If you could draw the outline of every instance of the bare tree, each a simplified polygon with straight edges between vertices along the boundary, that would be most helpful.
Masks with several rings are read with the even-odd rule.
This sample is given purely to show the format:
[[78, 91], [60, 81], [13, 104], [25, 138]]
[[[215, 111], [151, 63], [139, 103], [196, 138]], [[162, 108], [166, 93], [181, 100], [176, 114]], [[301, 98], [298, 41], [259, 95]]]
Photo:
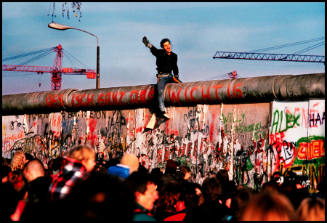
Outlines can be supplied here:
[[65, 15], [66, 15], [69, 20], [70, 18], [70, 13], [72, 12], [74, 17], [79, 19], [79, 23], [82, 16], [81, 8], [82, 4], [82, 2], [70, 2], [70, 5], [69, 2], [54, 2], [50, 4], [48, 12], [48, 16], [52, 16], [52, 22], [55, 16], [56, 18], [56, 3], [58, 4], [62, 3], [61, 8], [62, 16], [64, 19]]

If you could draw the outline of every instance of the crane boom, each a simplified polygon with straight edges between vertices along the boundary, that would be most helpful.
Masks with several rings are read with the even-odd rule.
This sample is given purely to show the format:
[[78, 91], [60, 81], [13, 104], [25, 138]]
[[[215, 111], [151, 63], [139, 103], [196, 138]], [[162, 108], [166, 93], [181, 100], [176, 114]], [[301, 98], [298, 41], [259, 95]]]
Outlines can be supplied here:
[[[9, 65], [3, 64], [2, 66], [2, 70], [5, 71], [13, 71], [28, 72], [47, 73], [51, 73], [55, 70], [53, 67], [49, 66], [39, 66], [19, 65]], [[95, 79], [96, 75], [95, 70], [89, 69], [83, 69], [65, 68], [61, 68], [61, 70], [57, 72], [59, 72], [64, 74], [77, 75], [82, 75], [86, 74], [87, 78], [91, 79]]]
[[[81, 75], [85, 75], [89, 79], [94, 79], [96, 78], [96, 74], [95, 70], [89, 69], [85, 69], [81, 68], [77, 69], [73, 68], [62, 68], [63, 49], [61, 45], [60, 44], [57, 46], [49, 49], [57, 53], [56, 54], [56, 55], [53, 66], [41, 66], [19, 65], [9, 65], [3, 64], [2, 67], [2, 71], [15, 71], [26, 72], [47, 73], [51, 73], [51, 86], [52, 90], [60, 90], [61, 88], [61, 84], [62, 80], [61, 76], [62, 74]], [[6, 60], [14, 58], [21, 57], [33, 54], [40, 53], [42, 53], [46, 50], [40, 50], [30, 53], [24, 54], [9, 58], [6, 58]], [[49, 50], [48, 48], [47, 51]]]
[[214, 54], [213, 59], [236, 59], [257, 60], [261, 60], [282, 61], [303, 62], [321, 63], [325, 63], [325, 56], [311, 55], [288, 54], [282, 54], [262, 53], [238, 52], [218, 51], [217, 51], [215, 55]]

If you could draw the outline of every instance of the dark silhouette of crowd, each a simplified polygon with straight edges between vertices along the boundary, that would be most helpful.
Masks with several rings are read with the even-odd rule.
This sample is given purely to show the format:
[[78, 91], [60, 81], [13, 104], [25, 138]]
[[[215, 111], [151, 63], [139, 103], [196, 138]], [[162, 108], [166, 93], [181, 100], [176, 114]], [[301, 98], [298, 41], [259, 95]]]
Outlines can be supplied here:
[[325, 221], [325, 178], [320, 182], [316, 193], [309, 193], [308, 187], [303, 187], [298, 176], [294, 173], [290, 172], [280, 180], [281, 174], [274, 174], [270, 181], [266, 182], [257, 190], [237, 185], [229, 179], [228, 172], [223, 169], [206, 177], [201, 185], [192, 181], [192, 173], [190, 168], [173, 160], [168, 160], [164, 170], [156, 167], [150, 171], [140, 164], [136, 155], [125, 153], [121, 157], [106, 161], [95, 153], [93, 149], [85, 145], [80, 145], [75, 147], [62, 157], [52, 159], [46, 164], [21, 150], [16, 151], [11, 159], [2, 158], [1, 176], [2, 180], [2, 222], [15, 221], [77, 221], [102, 221], [121, 222], [144, 221], [226, 222], [251, 221]]

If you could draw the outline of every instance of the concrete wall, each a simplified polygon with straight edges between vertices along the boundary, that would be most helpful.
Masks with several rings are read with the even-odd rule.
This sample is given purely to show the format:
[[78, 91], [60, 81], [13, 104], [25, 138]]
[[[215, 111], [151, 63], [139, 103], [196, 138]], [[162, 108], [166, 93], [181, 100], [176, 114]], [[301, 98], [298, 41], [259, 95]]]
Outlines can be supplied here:
[[[145, 131], [146, 126], [152, 114], [148, 108], [144, 108], [108, 110], [64, 111], [41, 114], [22, 114], [2, 116], [2, 156], [10, 158], [16, 149], [21, 148], [39, 158], [46, 163], [51, 159], [61, 155], [75, 145], [83, 143], [89, 144], [107, 158], [121, 156], [122, 152], [130, 152], [139, 156], [142, 164], [151, 169], [155, 167], [164, 167], [167, 159], [173, 159], [190, 166], [196, 175], [195, 180], [200, 183], [211, 172], [224, 168], [228, 170], [230, 179], [234, 179], [237, 183], [255, 188], [268, 180], [274, 172], [279, 171], [283, 173], [291, 169], [300, 175], [309, 177], [307, 183], [313, 191], [325, 175], [325, 99], [305, 99], [297, 101], [275, 100], [268, 102], [238, 102], [231, 103], [184, 105], [179, 100], [187, 100], [187, 94], [182, 94], [180, 89], [171, 90], [178, 85], [168, 85], [166, 91], [166, 97], [180, 106], [168, 106], [168, 113], [171, 119], [161, 124], [153, 130]], [[202, 97], [209, 98], [209, 89], [207, 95], [202, 89]], [[151, 92], [148, 87], [145, 92]], [[248, 86], [243, 85], [245, 91]], [[241, 92], [236, 91], [238, 96]], [[288, 90], [289, 95], [293, 93]]]

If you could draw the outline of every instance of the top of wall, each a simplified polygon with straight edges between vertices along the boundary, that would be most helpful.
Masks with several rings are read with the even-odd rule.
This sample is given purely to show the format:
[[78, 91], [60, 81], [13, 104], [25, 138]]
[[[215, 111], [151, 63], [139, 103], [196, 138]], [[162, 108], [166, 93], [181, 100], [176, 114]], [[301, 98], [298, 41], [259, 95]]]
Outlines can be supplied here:
[[[275, 100], [287, 101], [304, 100], [315, 98], [325, 99], [325, 73], [317, 73], [315, 74], [291, 75], [285, 75], [265, 76], [246, 78], [205, 81], [189, 82], [174, 84], [167, 84], [164, 91], [164, 101], [167, 106], [186, 106], [200, 104], [239, 103], [260, 102], [269, 102]], [[2, 95], [2, 114], [7, 115], [48, 113], [52, 112], [63, 111], [96, 110], [117, 110], [131, 108], [149, 107], [153, 106], [155, 98], [155, 85], [147, 85], [119, 87], [82, 90], [72, 89], [68, 89], [56, 91], [38, 92], [22, 94], [6, 95]]]

